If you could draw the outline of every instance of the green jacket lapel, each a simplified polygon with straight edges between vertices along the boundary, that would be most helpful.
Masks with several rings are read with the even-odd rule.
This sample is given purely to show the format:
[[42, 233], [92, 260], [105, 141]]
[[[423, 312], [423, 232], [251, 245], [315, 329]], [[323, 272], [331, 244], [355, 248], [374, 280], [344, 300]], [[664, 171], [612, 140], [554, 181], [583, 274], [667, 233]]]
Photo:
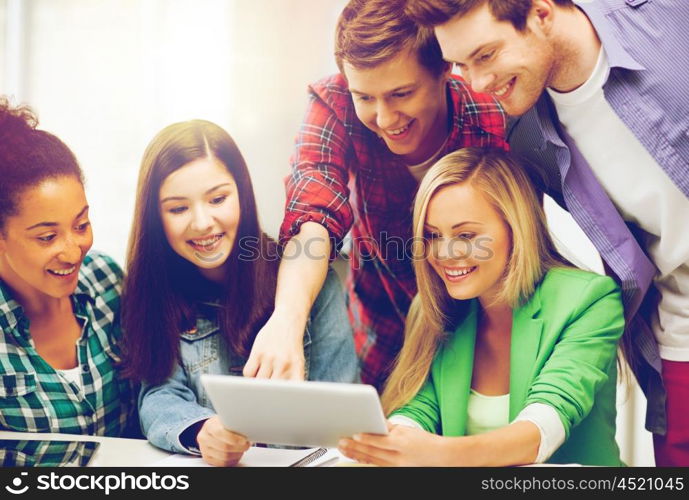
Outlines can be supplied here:
[[[443, 435], [462, 436], [466, 431], [467, 409], [472, 377], [477, 324], [478, 301], [473, 299], [466, 318], [456, 329], [443, 353], [442, 359], [436, 366], [433, 376], [437, 387], [442, 388], [439, 397], [443, 399], [441, 404]], [[541, 308], [540, 298], [538, 289], [529, 302], [514, 310], [512, 328], [510, 370], [510, 421], [521, 411], [529, 388], [533, 380], [533, 372], [536, 362], [542, 334], [543, 322], [537, 316]]]
[[448, 347], [444, 350], [439, 368], [434, 376], [437, 386], [441, 388], [440, 397], [445, 400], [440, 402], [443, 435], [460, 436], [465, 434], [467, 415], [468, 398], [471, 386], [477, 322], [477, 301], [472, 301], [466, 317], [451, 336]]
[[543, 323], [541, 319], [536, 317], [541, 308], [540, 291], [538, 287], [531, 299], [524, 305], [514, 310], [511, 337], [510, 372], [510, 421], [515, 418], [522, 409], [529, 388], [534, 378], [533, 372], [535, 368], [542, 334]]

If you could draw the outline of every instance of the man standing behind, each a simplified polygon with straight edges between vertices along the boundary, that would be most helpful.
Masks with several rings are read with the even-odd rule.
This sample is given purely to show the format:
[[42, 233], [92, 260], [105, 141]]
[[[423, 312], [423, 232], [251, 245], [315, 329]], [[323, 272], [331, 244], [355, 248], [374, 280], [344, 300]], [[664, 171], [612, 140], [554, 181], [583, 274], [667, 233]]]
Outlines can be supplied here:
[[505, 118], [492, 96], [474, 94], [463, 82], [450, 77], [451, 65], [445, 62], [432, 30], [419, 27], [403, 15], [404, 0], [351, 0], [342, 12], [337, 25], [335, 54], [340, 73], [323, 79], [309, 86], [309, 105], [296, 140], [291, 173], [286, 180], [287, 192], [286, 214], [281, 229], [281, 242], [286, 243], [279, 274], [274, 313], [257, 337], [244, 371], [245, 376], [300, 379], [304, 376], [303, 336], [308, 312], [323, 283], [329, 262], [340, 250], [344, 237], [351, 230], [352, 245], [347, 283], [349, 315], [354, 329], [355, 343], [362, 365], [362, 381], [381, 388], [388, 374], [391, 363], [401, 347], [406, 313], [416, 290], [410, 254], [412, 203], [421, 177], [435, 161], [447, 153], [466, 146], [504, 147]]
[[474, 90], [494, 95], [509, 115], [520, 116], [509, 132], [510, 147], [542, 169], [550, 194], [568, 210], [596, 246], [606, 264], [622, 283], [628, 321], [625, 353], [648, 400], [647, 428], [654, 433], [656, 464], [689, 466], [689, 319], [689, 93], [687, 84], [689, 43], [685, 25], [689, 17], [689, 2], [670, 0], [600, 0], [590, 3], [555, 0], [408, 0], [407, 13], [423, 26], [433, 26], [446, 60], [456, 63]]

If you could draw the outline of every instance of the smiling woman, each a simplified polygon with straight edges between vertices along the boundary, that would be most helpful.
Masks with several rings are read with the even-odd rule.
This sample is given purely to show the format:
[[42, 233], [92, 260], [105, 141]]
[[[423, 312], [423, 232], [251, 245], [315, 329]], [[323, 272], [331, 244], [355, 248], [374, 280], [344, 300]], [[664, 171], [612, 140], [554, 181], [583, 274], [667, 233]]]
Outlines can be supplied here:
[[240, 217], [240, 208], [237, 183], [224, 165], [214, 157], [196, 159], [169, 175], [163, 182], [160, 189], [162, 223], [169, 244], [178, 255], [195, 264], [203, 276], [212, 281], [223, 282], [223, 267], [219, 265], [229, 256], [234, 244]]
[[357, 460], [383, 465], [460, 466], [497, 466], [544, 462], [615, 466], [621, 464], [615, 434], [616, 347], [625, 325], [619, 288], [611, 278], [575, 269], [559, 256], [551, 240], [536, 192], [519, 162], [504, 151], [466, 148], [447, 155], [431, 167], [421, 183], [414, 206], [415, 270], [419, 293], [412, 303], [407, 320], [404, 343], [382, 397], [383, 406], [392, 414], [388, 436], [363, 435], [341, 441], [342, 452]]
[[57, 297], [70, 294], [76, 285], [79, 266], [92, 244], [93, 239], [88, 217], [88, 207], [81, 181], [73, 176], [64, 175], [53, 179], [46, 179], [36, 186], [26, 189], [18, 201], [16, 215], [8, 219], [4, 226], [5, 237], [0, 241], [0, 246], [3, 250], [3, 266], [6, 282], [13, 285], [18, 294], [28, 302], [39, 301], [38, 295]]
[[[134, 223], [130, 237], [124, 299], [127, 375], [143, 384], [139, 402], [142, 430], [155, 446], [181, 453], [199, 453], [211, 465], [234, 465], [250, 445], [244, 437], [224, 428], [214, 411], [200, 380], [202, 374], [241, 374], [252, 346], [258, 342], [255, 335], [272, 313], [280, 254], [277, 244], [260, 227], [252, 185], [244, 158], [230, 135], [218, 125], [201, 119], [170, 125], [157, 134], [144, 153], [139, 180]], [[334, 272], [330, 272], [312, 308], [302, 345], [296, 346], [304, 353], [306, 374], [310, 380], [354, 382], [357, 377], [357, 363], [341, 287]], [[272, 374], [263, 370], [255, 376], [266, 378]]]
[[0, 99], [0, 211], [0, 347], [0, 373], [3, 383], [0, 387], [0, 428], [20, 431], [81, 433], [118, 436], [126, 433], [128, 424], [133, 423], [133, 394], [129, 385], [117, 376], [119, 298], [121, 271], [107, 256], [89, 252], [93, 241], [81, 171], [73, 154], [56, 136], [36, 129], [37, 119], [27, 107], [11, 108], [5, 99]]

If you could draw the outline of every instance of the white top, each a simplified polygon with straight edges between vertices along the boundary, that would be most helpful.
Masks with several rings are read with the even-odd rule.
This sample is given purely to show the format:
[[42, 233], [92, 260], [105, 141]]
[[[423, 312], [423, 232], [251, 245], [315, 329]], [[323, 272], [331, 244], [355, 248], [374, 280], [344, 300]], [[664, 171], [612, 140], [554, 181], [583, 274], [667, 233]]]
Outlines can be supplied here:
[[689, 210], [689, 199], [680, 191], [617, 115], [605, 98], [603, 88], [610, 70], [603, 48], [591, 77], [580, 88], [568, 93], [560, 93], [547, 89], [557, 110], [560, 121], [590, 165], [600, 183], [625, 220], [633, 222], [650, 235], [642, 244], [658, 269], [655, 284], [661, 296], [657, 314], [653, 319], [653, 327], [663, 360], [689, 361], [689, 233], [686, 229]]
[[79, 389], [83, 391], [83, 383], [81, 377], [81, 368], [78, 364], [77, 366], [71, 369], [61, 370], [55, 370], [60, 374], [67, 380], [71, 383], [75, 384]]
[[435, 153], [429, 158], [423, 162], [416, 165], [409, 165], [408, 168], [411, 174], [415, 177], [417, 181], [421, 181], [425, 174], [436, 161], [440, 159], [440, 156], [446, 145], [449, 137], [449, 135]]
[[494, 396], [488, 396], [471, 389], [468, 400], [467, 412], [466, 435], [473, 435], [480, 434], [503, 427], [509, 424], [509, 410], [510, 394]]

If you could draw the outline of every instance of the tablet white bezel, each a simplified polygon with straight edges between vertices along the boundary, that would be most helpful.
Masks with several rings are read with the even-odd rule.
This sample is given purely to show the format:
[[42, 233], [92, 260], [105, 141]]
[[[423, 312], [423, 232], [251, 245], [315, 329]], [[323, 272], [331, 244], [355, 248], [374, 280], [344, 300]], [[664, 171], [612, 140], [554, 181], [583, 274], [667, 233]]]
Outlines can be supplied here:
[[326, 382], [272, 380], [249, 378], [227, 375], [213, 375], [203, 374], [200, 379], [216, 412], [226, 428], [246, 436], [251, 442], [312, 447], [316, 446], [335, 447], [340, 438], [359, 433], [387, 434], [387, 425], [375, 387], [369, 385]]

